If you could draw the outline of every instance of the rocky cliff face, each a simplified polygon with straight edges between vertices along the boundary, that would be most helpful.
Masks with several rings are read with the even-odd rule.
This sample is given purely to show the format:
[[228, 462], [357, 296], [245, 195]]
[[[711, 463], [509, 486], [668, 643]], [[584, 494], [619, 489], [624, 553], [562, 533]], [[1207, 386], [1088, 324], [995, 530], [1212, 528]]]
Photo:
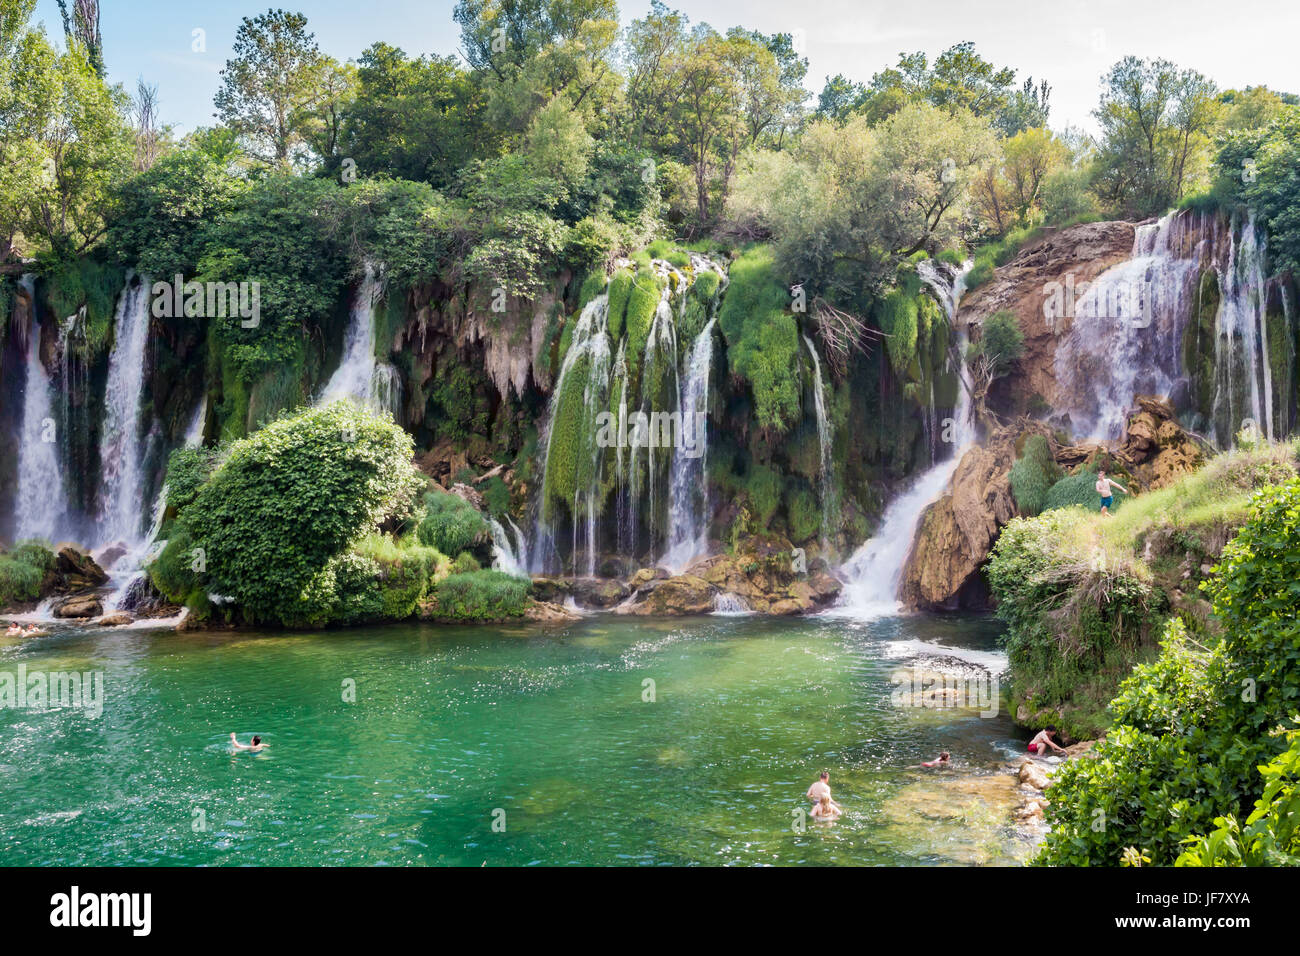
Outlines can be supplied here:
[[988, 594], [981, 572], [1002, 527], [1018, 513], [1008, 477], [1018, 449], [1030, 434], [1042, 434], [1056, 463], [1068, 471], [1101, 461], [1127, 484], [1143, 492], [1165, 487], [1204, 464], [1206, 448], [1178, 424], [1170, 404], [1162, 398], [1139, 396], [1122, 439], [1113, 449], [1096, 443], [1062, 445], [1046, 424], [1023, 418], [995, 430], [983, 445], [968, 449], [954, 473], [949, 491], [924, 512], [900, 585], [900, 599], [910, 607], [937, 610], [987, 606]]
[[992, 280], [966, 294], [960, 305], [957, 322], [977, 325], [995, 312], [1008, 311], [1016, 315], [1025, 337], [1025, 354], [1012, 374], [996, 383], [988, 396], [991, 409], [1005, 416], [1032, 414], [1060, 405], [1055, 365], [1058, 340], [1069, 330], [1071, 316], [1050, 319], [1044, 310], [1055, 290], [1062, 296], [1130, 257], [1134, 244], [1135, 224], [1115, 221], [1083, 224], [1058, 230], [1025, 247], [1012, 261], [998, 268]]

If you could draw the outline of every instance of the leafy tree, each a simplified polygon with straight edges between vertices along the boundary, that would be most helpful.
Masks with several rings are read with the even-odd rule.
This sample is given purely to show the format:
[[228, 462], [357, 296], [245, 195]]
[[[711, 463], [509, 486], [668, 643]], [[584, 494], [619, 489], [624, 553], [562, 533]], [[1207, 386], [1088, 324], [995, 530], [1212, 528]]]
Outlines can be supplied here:
[[354, 160], [360, 175], [388, 174], [395, 177], [429, 182], [436, 188], [446, 188], [454, 182], [459, 170], [476, 156], [491, 156], [500, 149], [501, 132], [485, 122], [485, 100], [481, 87], [450, 57], [426, 56], [410, 59], [401, 49], [382, 42], [369, 46], [358, 59], [356, 97], [345, 112], [340, 153]]
[[424, 482], [412, 464], [412, 439], [402, 428], [349, 402], [338, 402], [287, 417], [232, 445], [229, 454], [182, 513], [182, 523], [202, 555], [208, 589], [234, 599], [251, 620], [292, 624], [310, 616], [322, 574], [334, 559], [376, 528], [387, 516], [410, 511], [414, 495]]
[[233, 57], [221, 72], [221, 85], [215, 98], [216, 115], [239, 135], [250, 155], [263, 162], [282, 167], [288, 166], [298, 150], [305, 148], [308, 132], [324, 98], [324, 83], [329, 65], [307, 28], [307, 18], [301, 14], [274, 9], [254, 18], [243, 17], [233, 45]]
[[1149, 61], [1130, 56], [1116, 63], [1103, 78], [1104, 87], [1101, 101], [1094, 113], [1104, 135], [1097, 160], [1096, 187], [1103, 201], [1122, 214], [1139, 217], [1162, 213], [1205, 182], [1210, 154], [1211, 136], [1222, 110], [1214, 84], [1195, 70], [1182, 70], [1163, 58]]
[[1229, 201], [1255, 210], [1267, 225], [1270, 241], [1269, 249], [1277, 269], [1300, 272], [1300, 131], [1300, 108], [1288, 107], [1281, 115], [1264, 128], [1231, 132], [1223, 139], [1216, 159], [1217, 189]]

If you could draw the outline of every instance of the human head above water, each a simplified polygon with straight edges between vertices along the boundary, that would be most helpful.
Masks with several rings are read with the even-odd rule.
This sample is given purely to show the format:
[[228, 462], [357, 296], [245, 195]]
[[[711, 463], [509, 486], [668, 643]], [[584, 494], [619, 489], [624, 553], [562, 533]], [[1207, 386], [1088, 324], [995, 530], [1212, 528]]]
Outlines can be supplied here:
[[826, 770], [822, 770], [819, 775], [819, 779], [823, 781], [828, 781], [829, 777], [829, 772]]
[[260, 736], [254, 736], [252, 739], [252, 745], [255, 746], [259, 745], [261, 742]]

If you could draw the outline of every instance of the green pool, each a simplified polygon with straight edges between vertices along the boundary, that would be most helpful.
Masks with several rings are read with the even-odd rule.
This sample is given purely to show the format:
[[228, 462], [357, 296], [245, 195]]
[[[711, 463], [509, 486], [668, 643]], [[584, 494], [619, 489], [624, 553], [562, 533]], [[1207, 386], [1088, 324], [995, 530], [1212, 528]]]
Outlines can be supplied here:
[[[891, 674], [914, 664], [937, 668], [1001, 667], [993, 622], [980, 618], [895, 617], [867, 624], [744, 617], [650, 622], [605, 614], [563, 630], [402, 626], [314, 634], [176, 633], [140, 630], [71, 631], [25, 640], [0, 638], [0, 673], [102, 672], [103, 715], [63, 707], [0, 708], [0, 865], [327, 865], [1008, 864], [1024, 860], [1036, 837], [1009, 822], [1016, 795], [1004, 765], [1023, 745], [1010, 720], [969, 709], [900, 707], [891, 702]], [[824, 766], [847, 816], [832, 824], [798, 825], [803, 792]], [[261, 734], [271, 746], [263, 755], [231, 753], [228, 733]], [[914, 769], [942, 749], [952, 750], [957, 766], [941, 773]]]

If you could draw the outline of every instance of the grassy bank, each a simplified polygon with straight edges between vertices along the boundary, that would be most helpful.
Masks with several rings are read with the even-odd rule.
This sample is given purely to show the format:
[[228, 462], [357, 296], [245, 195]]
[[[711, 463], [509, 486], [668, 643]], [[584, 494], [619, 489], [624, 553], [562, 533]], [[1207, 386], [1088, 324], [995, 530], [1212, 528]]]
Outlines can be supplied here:
[[1297, 445], [1293, 443], [1243, 449], [1215, 457], [1204, 468], [1172, 486], [1124, 501], [1111, 517], [1081, 505], [1049, 510], [1036, 517], [1015, 519], [1003, 531], [988, 572], [999, 614], [1008, 623], [1007, 644], [1013, 705], [1021, 722], [1058, 724], [1068, 735], [1081, 738], [1099, 735], [1111, 722], [1105, 708], [1135, 664], [1153, 660], [1159, 650], [1159, 637], [1169, 616], [1178, 616], [1193, 638], [1214, 634], [1218, 625], [1199, 589], [1224, 546], [1248, 517], [1254, 491], [1296, 476]]

